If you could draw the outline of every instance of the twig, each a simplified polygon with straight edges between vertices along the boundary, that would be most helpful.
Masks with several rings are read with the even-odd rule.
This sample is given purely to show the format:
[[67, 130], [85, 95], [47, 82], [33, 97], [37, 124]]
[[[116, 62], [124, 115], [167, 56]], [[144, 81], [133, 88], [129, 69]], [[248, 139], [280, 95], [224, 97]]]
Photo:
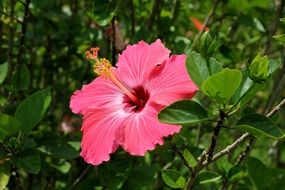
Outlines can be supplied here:
[[[212, 162], [227, 154], [228, 154], [233, 150], [242, 142], [248, 137], [251, 135], [248, 133], [244, 133], [242, 136], [235, 140], [232, 144], [227, 146], [227, 147], [216, 154], [214, 155], [212, 160], [210, 161]], [[206, 165], [206, 163], [203, 163], [203, 165]]]
[[[217, 144], [217, 140], [220, 132], [220, 130], [223, 125], [224, 120], [226, 116], [224, 112], [222, 111], [220, 111], [220, 116], [217, 124], [214, 130], [212, 137], [211, 143], [207, 150], [204, 150], [200, 157], [198, 158], [198, 162], [194, 169], [193, 170], [190, 177], [187, 182], [186, 188], [187, 190], [191, 190], [194, 186], [195, 181], [197, 176], [202, 169], [208, 165], [212, 160], [214, 151]], [[203, 164], [205, 161], [205, 165]]]
[[[242, 142], [248, 137], [251, 135], [249, 133], [245, 133], [235, 141], [230, 145], [229, 145], [224, 149], [219, 152], [213, 156], [213, 158], [211, 162], [212, 162], [227, 154], [228, 154], [233, 150]], [[285, 105], [285, 98], [276, 106], [265, 116], [270, 117], [273, 115], [278, 111], [279, 111], [282, 106]], [[207, 163], [203, 164], [205, 163], [202, 164], [204, 165]]]
[[282, 15], [283, 10], [284, 2], [283, 0], [275, 0], [275, 8], [276, 6], [275, 14], [271, 22], [270, 29], [269, 27], [268, 39], [265, 45], [264, 52], [262, 53], [267, 54], [268, 54], [268, 52], [271, 46], [271, 42], [273, 41], [272, 37], [275, 33], [277, 31], [277, 27], [278, 25], [279, 19]]
[[215, 128], [214, 133], [212, 137], [211, 144], [209, 148], [208, 153], [206, 155], [206, 160], [208, 163], [211, 162], [212, 158], [213, 158], [213, 154], [216, 146], [219, 133], [224, 121], [225, 115], [223, 111], [220, 111], [220, 117], [216, 127]]
[[194, 39], [193, 43], [192, 44], [191, 49], [193, 49], [196, 45], [197, 41], [204, 31], [206, 27], [208, 27], [210, 19], [212, 18], [215, 13], [215, 12], [220, 1], [219, 0], [215, 0], [212, 7], [211, 11], [209, 12], [207, 17], [206, 18], [203, 23], [203, 27], [199, 32]]
[[130, 9], [131, 23], [131, 36], [133, 37], [135, 34], [135, 13], [134, 4], [133, 0], [130, 0]]
[[75, 179], [70, 188], [71, 189], [73, 189], [83, 178], [87, 173], [88, 171], [91, 167], [91, 165], [88, 165], [83, 171], [78, 178]]
[[239, 164], [237, 165], [241, 164], [246, 157], [249, 153], [255, 142], [255, 140], [254, 136], [250, 136], [252, 137], [250, 138], [248, 143], [244, 151], [238, 156], [236, 164]]
[[282, 108], [281, 107], [285, 104], [285, 98], [276, 106], [265, 116], [270, 117], [273, 115], [278, 111]]
[[152, 31], [153, 24], [155, 19], [155, 16], [159, 13], [160, 5], [161, 4], [163, 0], [155, 0], [154, 2], [153, 0], [153, 5], [152, 9], [148, 22], [147, 27], [149, 31]]

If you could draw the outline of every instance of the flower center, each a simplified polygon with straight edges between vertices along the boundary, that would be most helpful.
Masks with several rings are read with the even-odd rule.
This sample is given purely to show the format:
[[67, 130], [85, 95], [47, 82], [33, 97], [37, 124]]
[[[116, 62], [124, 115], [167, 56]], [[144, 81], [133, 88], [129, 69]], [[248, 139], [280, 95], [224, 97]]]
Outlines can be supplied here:
[[124, 109], [129, 112], [140, 112], [145, 106], [150, 96], [149, 92], [142, 86], [138, 86], [134, 88], [133, 88], [135, 96], [138, 98], [139, 102], [139, 104], [135, 102], [133, 102], [126, 94], [123, 98], [123, 103], [125, 103], [125, 105]]
[[98, 47], [94, 48], [89, 49], [91, 50], [86, 51], [86, 58], [93, 61], [93, 69], [95, 73], [99, 76], [105, 77], [111, 80], [129, 99], [132, 103], [140, 107], [144, 104], [143, 103], [142, 99], [140, 99], [139, 94], [135, 93], [135, 94], [131, 92], [130, 88], [123, 84], [114, 74], [112, 70], [112, 66], [108, 60], [104, 58], [98, 58], [98, 54], [99, 48]]

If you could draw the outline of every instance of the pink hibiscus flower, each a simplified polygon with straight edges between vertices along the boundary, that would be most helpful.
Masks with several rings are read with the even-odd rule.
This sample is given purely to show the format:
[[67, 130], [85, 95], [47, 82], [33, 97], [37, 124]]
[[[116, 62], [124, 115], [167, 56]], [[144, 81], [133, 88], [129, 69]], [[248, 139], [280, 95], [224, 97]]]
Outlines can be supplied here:
[[88, 85], [84, 85], [82, 89], [77, 91], [71, 96], [70, 107], [74, 113], [83, 115], [83, 121], [82, 128], [83, 136], [81, 146], [82, 150], [81, 155], [87, 163], [97, 165], [110, 159], [110, 155], [120, 146], [127, 152], [133, 155], [143, 156], [149, 150], [153, 150], [156, 144], [163, 144], [163, 138], [178, 132], [182, 126], [164, 124], [160, 123], [157, 118], [158, 112], [167, 105], [181, 99], [187, 99], [192, 98], [198, 89], [188, 76], [185, 65], [186, 55], [173, 55], [169, 57], [170, 51], [164, 47], [160, 40], [158, 40], [150, 45], [142, 41], [137, 44], [127, 46], [126, 50], [119, 56], [117, 66], [113, 68], [107, 59], [98, 59], [97, 54], [98, 48], [94, 48], [87, 52], [87, 58], [95, 60], [94, 70], [99, 76]]

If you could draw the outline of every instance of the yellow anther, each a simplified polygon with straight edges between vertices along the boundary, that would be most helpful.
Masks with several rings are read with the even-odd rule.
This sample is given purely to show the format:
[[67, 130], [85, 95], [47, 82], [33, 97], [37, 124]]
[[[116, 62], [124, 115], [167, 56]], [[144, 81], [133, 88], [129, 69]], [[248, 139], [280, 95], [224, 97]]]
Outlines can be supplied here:
[[111, 63], [106, 59], [104, 58], [99, 58], [101, 59], [97, 59], [97, 60], [93, 67], [93, 71], [98, 75], [100, 76], [104, 76], [106, 77], [110, 76], [112, 67]]
[[99, 76], [105, 77], [109, 79], [124, 93], [128, 96], [129, 96], [132, 101], [138, 105], [142, 104], [141, 103], [139, 99], [129, 90], [131, 88], [126, 87], [115, 75], [112, 71], [112, 67], [111, 62], [104, 58], [98, 58], [98, 51], [100, 50], [97, 46], [96, 48], [92, 48], [84, 53], [86, 54], [86, 58], [89, 59], [93, 60], [95, 63], [93, 66], [93, 71]]

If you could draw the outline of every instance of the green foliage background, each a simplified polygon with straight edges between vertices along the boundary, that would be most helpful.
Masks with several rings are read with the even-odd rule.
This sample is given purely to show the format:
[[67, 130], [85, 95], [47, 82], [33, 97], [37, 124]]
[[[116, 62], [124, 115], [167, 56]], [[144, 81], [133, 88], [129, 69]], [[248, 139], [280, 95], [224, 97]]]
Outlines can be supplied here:
[[[285, 162], [284, 141], [285, 109], [281, 109], [273, 115], [267, 114], [285, 97], [284, 24], [285, 0], [216, 0], [212, 1], [178, 0], [25, 0], [0, 0], [0, 189], [119, 189], [134, 190], [188, 188], [192, 170], [199, 164], [198, 156], [209, 146], [218, 122], [223, 118], [218, 140], [214, 153], [218, 152], [232, 143], [246, 131], [253, 135], [239, 143], [238, 147], [207, 166], [197, 173], [194, 189], [285, 189]], [[162, 111], [160, 118], [163, 122], [183, 124], [183, 130], [178, 134], [165, 140], [165, 144], [148, 153], [143, 157], [132, 157], [120, 149], [113, 155], [110, 161], [96, 167], [87, 165], [79, 155], [81, 135], [80, 129], [81, 118], [71, 113], [69, 107], [70, 95], [84, 84], [91, 82], [95, 78], [90, 64], [86, 61], [84, 53], [90, 47], [101, 47], [100, 55], [109, 59], [115, 64], [119, 53], [130, 43], [136, 43], [141, 40], [151, 43], [159, 37], [174, 54], [187, 54], [187, 69], [192, 78], [201, 90], [197, 94], [194, 102], [180, 102]], [[197, 18], [209, 28], [209, 33], [199, 32], [191, 20], [191, 16]], [[258, 54], [269, 57], [255, 62], [262, 65], [248, 66]]]

